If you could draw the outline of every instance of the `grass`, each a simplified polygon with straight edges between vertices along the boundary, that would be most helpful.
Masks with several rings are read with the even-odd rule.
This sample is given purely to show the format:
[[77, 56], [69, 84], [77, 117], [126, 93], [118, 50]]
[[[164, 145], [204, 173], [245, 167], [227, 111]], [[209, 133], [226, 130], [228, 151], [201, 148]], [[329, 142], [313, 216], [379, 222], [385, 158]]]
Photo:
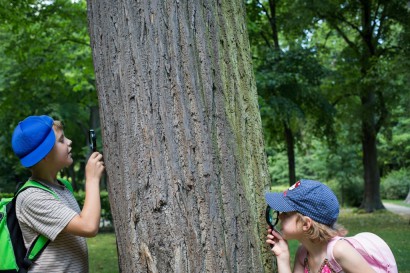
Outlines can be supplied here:
[[115, 233], [99, 233], [96, 237], [87, 239], [88, 248], [89, 252], [89, 272], [94, 273], [119, 273]]
[[340, 214], [339, 222], [345, 226], [349, 231], [349, 236], [365, 231], [372, 232], [383, 238], [390, 247], [395, 257], [399, 272], [402, 273], [410, 273], [410, 247], [409, 243], [410, 233], [410, 226], [409, 217], [403, 217], [387, 211], [378, 211], [370, 214], [364, 213], [356, 213], [353, 211], [345, 210]]
[[[399, 216], [387, 211], [376, 212], [369, 214], [350, 209], [342, 209], [339, 219], [339, 223], [345, 226], [349, 231], [349, 236], [365, 231], [372, 232], [378, 235], [386, 241], [395, 256], [396, 261], [398, 265], [399, 273], [410, 273], [410, 246], [409, 242], [410, 234], [410, 227], [409, 218]], [[90, 272], [95, 273], [115, 273], [119, 272], [115, 237], [114, 233], [102, 233], [96, 237], [88, 240], [90, 267]], [[298, 241], [290, 241], [289, 243], [293, 257], [298, 244]]]

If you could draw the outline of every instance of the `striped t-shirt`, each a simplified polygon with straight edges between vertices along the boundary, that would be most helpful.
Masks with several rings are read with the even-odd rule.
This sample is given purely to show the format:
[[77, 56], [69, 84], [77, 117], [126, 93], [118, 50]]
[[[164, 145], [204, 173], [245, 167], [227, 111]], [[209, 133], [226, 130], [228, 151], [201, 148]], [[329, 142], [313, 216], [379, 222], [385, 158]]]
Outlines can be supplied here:
[[66, 226], [80, 211], [79, 206], [71, 192], [63, 186], [41, 183], [50, 188], [59, 196], [60, 200], [58, 200], [50, 193], [38, 188], [29, 188], [20, 193], [16, 200], [16, 213], [20, 224], [26, 247], [29, 247], [32, 242], [40, 233], [52, 240], [29, 270], [30, 273], [39, 272], [45, 272], [49, 273], [56, 272], [74, 272], [79, 273], [84, 272], [88, 272], [88, 252], [85, 238], [61, 232]]

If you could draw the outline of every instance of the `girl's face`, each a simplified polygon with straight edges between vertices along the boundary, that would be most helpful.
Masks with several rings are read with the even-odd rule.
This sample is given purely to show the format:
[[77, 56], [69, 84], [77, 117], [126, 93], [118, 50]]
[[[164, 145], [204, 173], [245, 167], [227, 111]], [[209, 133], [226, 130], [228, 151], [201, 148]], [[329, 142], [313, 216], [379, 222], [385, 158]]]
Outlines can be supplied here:
[[281, 231], [283, 236], [285, 240], [294, 239], [298, 239], [301, 234], [302, 229], [302, 225], [300, 221], [298, 221], [298, 216], [296, 212], [282, 212], [279, 214], [279, 218], [281, 223]]

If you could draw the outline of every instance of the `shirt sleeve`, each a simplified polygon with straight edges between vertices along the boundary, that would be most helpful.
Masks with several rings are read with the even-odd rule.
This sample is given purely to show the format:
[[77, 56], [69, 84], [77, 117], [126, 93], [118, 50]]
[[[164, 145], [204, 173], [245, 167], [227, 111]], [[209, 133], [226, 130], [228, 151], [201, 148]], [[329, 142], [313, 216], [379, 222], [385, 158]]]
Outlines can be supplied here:
[[52, 241], [54, 241], [57, 236], [77, 214], [74, 210], [70, 208], [50, 193], [41, 189], [35, 188], [29, 188], [19, 194], [16, 201], [16, 205], [17, 217], [19, 221], [35, 231], [36, 232], [43, 235]]

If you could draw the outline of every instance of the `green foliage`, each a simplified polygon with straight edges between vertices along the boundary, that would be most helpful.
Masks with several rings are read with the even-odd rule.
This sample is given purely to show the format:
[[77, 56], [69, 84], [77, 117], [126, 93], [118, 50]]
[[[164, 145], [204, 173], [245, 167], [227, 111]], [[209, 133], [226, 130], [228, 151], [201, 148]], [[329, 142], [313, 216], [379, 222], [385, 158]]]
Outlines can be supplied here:
[[283, 135], [284, 125], [290, 128], [297, 136], [301, 137], [300, 131], [305, 128], [307, 122], [311, 122], [311, 132], [320, 135], [327, 134], [330, 138], [332, 131], [330, 127], [331, 123], [333, 108], [319, 92], [317, 88], [324, 73], [323, 69], [317, 61], [313, 52], [305, 49], [298, 49], [298, 50], [276, 53], [272, 51], [264, 56], [264, 63], [257, 67], [256, 73], [258, 92], [263, 101], [261, 104], [261, 115], [265, 130], [265, 138], [268, 144], [274, 144], [278, 142], [283, 142]]
[[334, 135], [332, 126], [334, 111], [333, 107], [319, 89], [320, 85], [327, 72], [325, 68], [319, 61], [316, 47], [308, 44], [310, 28], [295, 27], [295, 17], [289, 6], [290, 2], [280, 1], [247, 1], [248, 26], [259, 98], [260, 109], [264, 133], [265, 143], [271, 148], [287, 151], [286, 159], [289, 163], [287, 167], [290, 184], [295, 179], [294, 156], [295, 146], [298, 146], [299, 150], [308, 145], [312, 136], [319, 136], [331, 143]]
[[344, 207], [358, 207], [361, 205], [363, 197], [364, 187], [361, 177], [355, 177], [354, 179], [344, 180], [340, 182], [336, 180], [329, 181], [327, 182], [328, 186], [332, 189], [338, 198], [340, 205]]
[[0, 192], [0, 199], [5, 198], [10, 198], [14, 196], [14, 193]]
[[[296, 149], [296, 165], [298, 166], [296, 175], [297, 179], [312, 179], [324, 182], [329, 185], [336, 194], [342, 206], [357, 206], [361, 204], [363, 192], [362, 174], [360, 152], [360, 147], [354, 144], [338, 145], [330, 148], [318, 139], [312, 139], [308, 148]], [[285, 153], [270, 148], [267, 153], [268, 155], [268, 168], [273, 186], [282, 185], [287, 185], [287, 162]]]
[[[102, 219], [110, 221], [112, 224], [112, 218], [109, 200], [108, 193], [106, 190], [100, 192], [101, 210], [101, 217]], [[81, 208], [84, 206], [85, 196], [85, 192], [81, 190], [79, 191], [74, 193], [74, 195]]]
[[384, 130], [383, 131], [379, 139], [380, 147], [380, 156], [379, 163], [381, 167], [382, 174], [387, 173], [393, 170], [397, 170], [401, 168], [410, 168], [410, 118], [408, 109], [401, 107], [397, 111], [401, 112], [401, 117], [395, 118], [395, 122], [392, 118], [391, 123], [389, 127]]
[[[410, 62], [408, 56], [410, 52], [410, 27], [408, 1], [403, 0], [378, 2], [369, 2], [369, 21], [363, 20], [363, 6], [356, 2], [306, 0], [286, 1], [255, 1], [247, 0], [248, 26], [255, 71], [270, 174], [274, 185], [286, 183], [287, 159], [283, 137], [285, 127], [291, 128], [296, 146], [296, 177], [313, 178], [331, 183], [344, 205], [360, 205], [363, 188], [363, 161], [362, 140], [366, 138], [367, 131], [363, 131], [363, 123], [368, 116], [375, 129], [372, 134], [378, 137], [378, 162], [382, 176], [393, 170], [409, 167], [409, 129], [410, 81]], [[368, 94], [372, 97], [371, 103], [365, 102]]]
[[[46, 114], [63, 121], [65, 125], [65, 133], [73, 142], [73, 156], [78, 165], [84, 161], [87, 153], [83, 149], [87, 142], [86, 135], [89, 126], [90, 112], [92, 108], [97, 106], [92, 59], [87, 28], [86, 7], [86, 1], [67, 1], [63, 0], [47, 1], [23, 0], [19, 1], [0, 1], [0, 13], [3, 19], [0, 25], [0, 36], [2, 40], [0, 47], [0, 59], [2, 66], [0, 73], [0, 127], [2, 131], [0, 139], [0, 189], [12, 192], [17, 182], [26, 180], [29, 175], [28, 171], [22, 167], [11, 149], [10, 145], [12, 132], [17, 123], [29, 115], [35, 115]], [[71, 172], [70, 176], [75, 175], [75, 181], [83, 181], [83, 173], [81, 167], [78, 172]]]
[[410, 190], [410, 169], [401, 169], [396, 171], [392, 171], [383, 178], [381, 184], [381, 195], [383, 199], [387, 199], [404, 200], [409, 192]]

